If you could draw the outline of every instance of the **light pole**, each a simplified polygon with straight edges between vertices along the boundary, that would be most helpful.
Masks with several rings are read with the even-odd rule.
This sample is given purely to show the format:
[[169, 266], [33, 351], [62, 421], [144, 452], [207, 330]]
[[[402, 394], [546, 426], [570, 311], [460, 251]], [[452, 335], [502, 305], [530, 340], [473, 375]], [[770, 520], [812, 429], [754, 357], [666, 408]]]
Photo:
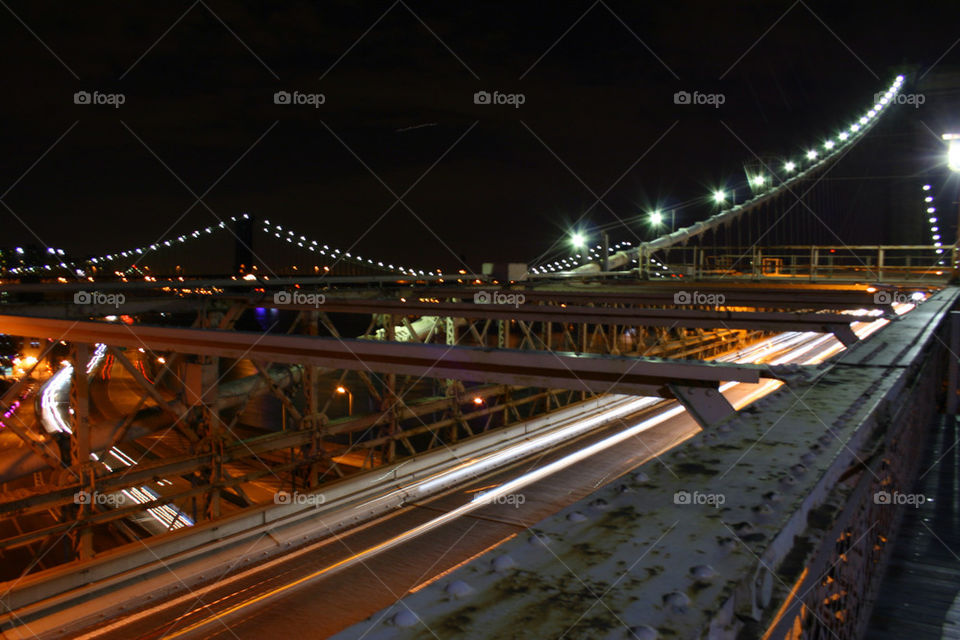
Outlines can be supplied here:
[[[660, 227], [664, 222], [664, 214], [658, 209], [657, 209], [649, 213], [649, 223], [655, 229]], [[669, 212], [671, 221], [670, 226], [670, 232], [673, 233], [675, 226], [675, 210], [671, 210]]]
[[586, 238], [582, 232], [575, 232], [571, 234], [571, 243], [575, 251], [574, 256], [579, 249], [581, 260], [581, 264], [586, 264], [587, 260], [586, 242]]
[[347, 396], [348, 404], [348, 416], [352, 416], [352, 412], [353, 398], [352, 393], [345, 386], [341, 385], [336, 387], [336, 393]]
[[725, 191], [722, 189], [717, 189], [713, 195], [713, 199], [717, 205], [721, 208], [726, 201], [727, 196]]
[[650, 212], [648, 219], [650, 225], [654, 230], [654, 234], [656, 231], [663, 223], [663, 215], [659, 209]]
[[[960, 173], [960, 134], [954, 133], [946, 133], [942, 135], [942, 139], [948, 142], [947, 163], [950, 170], [955, 173]], [[958, 217], [957, 234], [955, 240], [953, 253], [955, 258], [958, 247], [960, 247], [960, 205], [958, 205]], [[955, 262], [954, 268], [958, 267]]]

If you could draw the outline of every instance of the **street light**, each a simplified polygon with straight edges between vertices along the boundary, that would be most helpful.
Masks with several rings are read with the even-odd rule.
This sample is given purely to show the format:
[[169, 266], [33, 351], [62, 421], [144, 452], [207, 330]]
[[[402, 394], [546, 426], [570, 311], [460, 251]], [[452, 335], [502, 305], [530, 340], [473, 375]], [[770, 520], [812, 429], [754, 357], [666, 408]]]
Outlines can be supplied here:
[[[956, 173], [960, 171], [960, 134], [954, 133], [946, 133], [941, 137], [948, 142], [947, 163], [950, 170]], [[960, 246], [960, 211], [958, 211], [957, 238], [954, 245]], [[939, 246], [939, 243], [935, 243], [935, 246]], [[926, 191], [927, 186], [923, 187]], [[935, 220], [930, 221], [935, 223]], [[953, 267], [956, 268], [956, 263]]]
[[718, 204], [723, 204], [726, 200], [726, 193], [722, 189], [714, 192], [713, 197], [714, 201]]
[[585, 243], [585, 237], [580, 232], [576, 232], [571, 235], [571, 242], [574, 247], [578, 249], [584, 247]]
[[[658, 209], [650, 212], [649, 219], [650, 223], [654, 228], [658, 227], [664, 223], [664, 214]], [[674, 230], [675, 226], [675, 211], [671, 210], [669, 213], [671, 219], [670, 228], [671, 234]]]
[[352, 411], [353, 399], [352, 393], [343, 385], [338, 385], [335, 390], [337, 394], [342, 395], [347, 395], [348, 401], [348, 416], [352, 415]]
[[947, 159], [948, 167], [955, 172], [960, 172], [960, 134], [952, 133], [947, 133], [942, 135], [942, 139], [949, 142], [948, 148]]
[[792, 161], [787, 161], [784, 165], [784, 167], [785, 171], [790, 172], [794, 171], [796, 164]]

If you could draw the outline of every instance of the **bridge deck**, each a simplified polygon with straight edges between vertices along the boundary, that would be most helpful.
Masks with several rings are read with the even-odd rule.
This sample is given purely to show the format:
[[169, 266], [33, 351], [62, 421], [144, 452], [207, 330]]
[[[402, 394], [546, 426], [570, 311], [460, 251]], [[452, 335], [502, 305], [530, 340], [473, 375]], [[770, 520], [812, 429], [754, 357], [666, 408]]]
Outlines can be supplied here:
[[906, 510], [889, 564], [881, 586], [868, 631], [867, 637], [878, 640], [891, 640], [909, 637], [918, 640], [947, 638], [960, 639], [960, 565], [960, 505], [956, 499], [958, 474], [960, 470], [956, 447], [960, 438], [960, 426], [953, 416], [938, 416], [931, 426], [935, 433], [921, 466], [921, 473], [932, 468], [921, 480], [916, 490], [929, 499], [917, 508]]
[[[509, 558], [516, 564], [512, 571], [498, 571], [490, 556], [479, 558], [366, 620], [338, 634], [337, 638], [422, 638], [425, 630], [476, 637], [624, 637], [627, 629], [638, 637], [699, 637], [705, 628], [735, 632], [753, 617], [742, 637], [759, 637], [768, 625], [792, 624], [801, 603], [808, 606], [828, 593], [846, 597], [839, 584], [848, 584], [861, 572], [869, 572], [881, 533], [871, 523], [894, 513], [868, 499], [880, 475], [872, 469], [851, 479], [844, 474], [872, 459], [883, 417], [913, 403], [903, 401], [924, 355], [914, 350], [930, 347], [934, 332], [958, 293], [946, 291], [877, 334], [877, 342], [855, 346], [815, 380], [797, 381], [716, 428], [697, 434], [684, 446], [643, 467], [643, 474], [621, 480], [627, 491], [608, 486], [499, 547], [492, 558]], [[806, 545], [835, 538], [852, 521], [849, 551], [837, 558], [811, 554]], [[806, 615], [806, 622], [824, 631], [841, 624], [826, 610]], [[785, 615], [763, 620], [757, 608], [768, 609], [781, 602]], [[850, 599], [838, 601], [847, 617], [861, 607]], [[839, 563], [842, 575], [825, 587], [819, 584]], [[848, 504], [867, 508], [835, 511], [826, 504]], [[821, 519], [832, 512], [837, 520]], [[926, 394], [930, 385], [916, 387]], [[808, 561], [813, 568], [801, 574]]]

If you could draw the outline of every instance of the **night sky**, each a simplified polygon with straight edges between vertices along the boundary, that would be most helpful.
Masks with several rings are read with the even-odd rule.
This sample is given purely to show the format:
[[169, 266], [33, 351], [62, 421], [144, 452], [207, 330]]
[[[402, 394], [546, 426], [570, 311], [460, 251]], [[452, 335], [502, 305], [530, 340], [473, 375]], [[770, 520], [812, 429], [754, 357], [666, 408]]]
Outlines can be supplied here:
[[[378, 259], [426, 268], [477, 268], [485, 260], [531, 261], [551, 248], [582, 216], [581, 228], [622, 219], [629, 223], [612, 234], [616, 240], [638, 240], [649, 233], [636, 216], [655, 204], [665, 207], [701, 196], [722, 182], [743, 181], [743, 163], [755, 154], [797, 155], [810, 143], [841, 128], [900, 72], [960, 64], [960, 13], [955, 2], [659, 2], [403, 3], [50, 2], [2, 0], [0, 10], [3, 90], [0, 167], [4, 246], [32, 243], [62, 247], [76, 254], [98, 254], [146, 244], [245, 212], [296, 228], [322, 242]], [[522, 106], [473, 104], [477, 90], [524, 95]], [[676, 91], [724, 94], [721, 106], [673, 104]], [[124, 94], [120, 106], [74, 104], [75, 91]], [[274, 104], [276, 91], [324, 94], [324, 105]], [[690, 223], [711, 213], [708, 205], [686, 208], [677, 222]]]

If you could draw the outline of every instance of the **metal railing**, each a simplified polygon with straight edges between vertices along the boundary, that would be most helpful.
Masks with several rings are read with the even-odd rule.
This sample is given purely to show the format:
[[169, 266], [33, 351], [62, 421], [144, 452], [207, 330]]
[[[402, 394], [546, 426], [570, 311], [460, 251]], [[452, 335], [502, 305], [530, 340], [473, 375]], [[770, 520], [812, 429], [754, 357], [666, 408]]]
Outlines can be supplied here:
[[657, 275], [691, 277], [696, 279], [731, 278], [759, 280], [783, 280], [798, 279], [811, 282], [828, 280], [858, 282], [909, 282], [937, 284], [952, 278], [958, 261], [957, 246], [940, 247], [925, 245], [789, 245], [765, 247], [699, 246], [676, 247], [650, 255], [641, 256], [641, 275], [647, 277]]

